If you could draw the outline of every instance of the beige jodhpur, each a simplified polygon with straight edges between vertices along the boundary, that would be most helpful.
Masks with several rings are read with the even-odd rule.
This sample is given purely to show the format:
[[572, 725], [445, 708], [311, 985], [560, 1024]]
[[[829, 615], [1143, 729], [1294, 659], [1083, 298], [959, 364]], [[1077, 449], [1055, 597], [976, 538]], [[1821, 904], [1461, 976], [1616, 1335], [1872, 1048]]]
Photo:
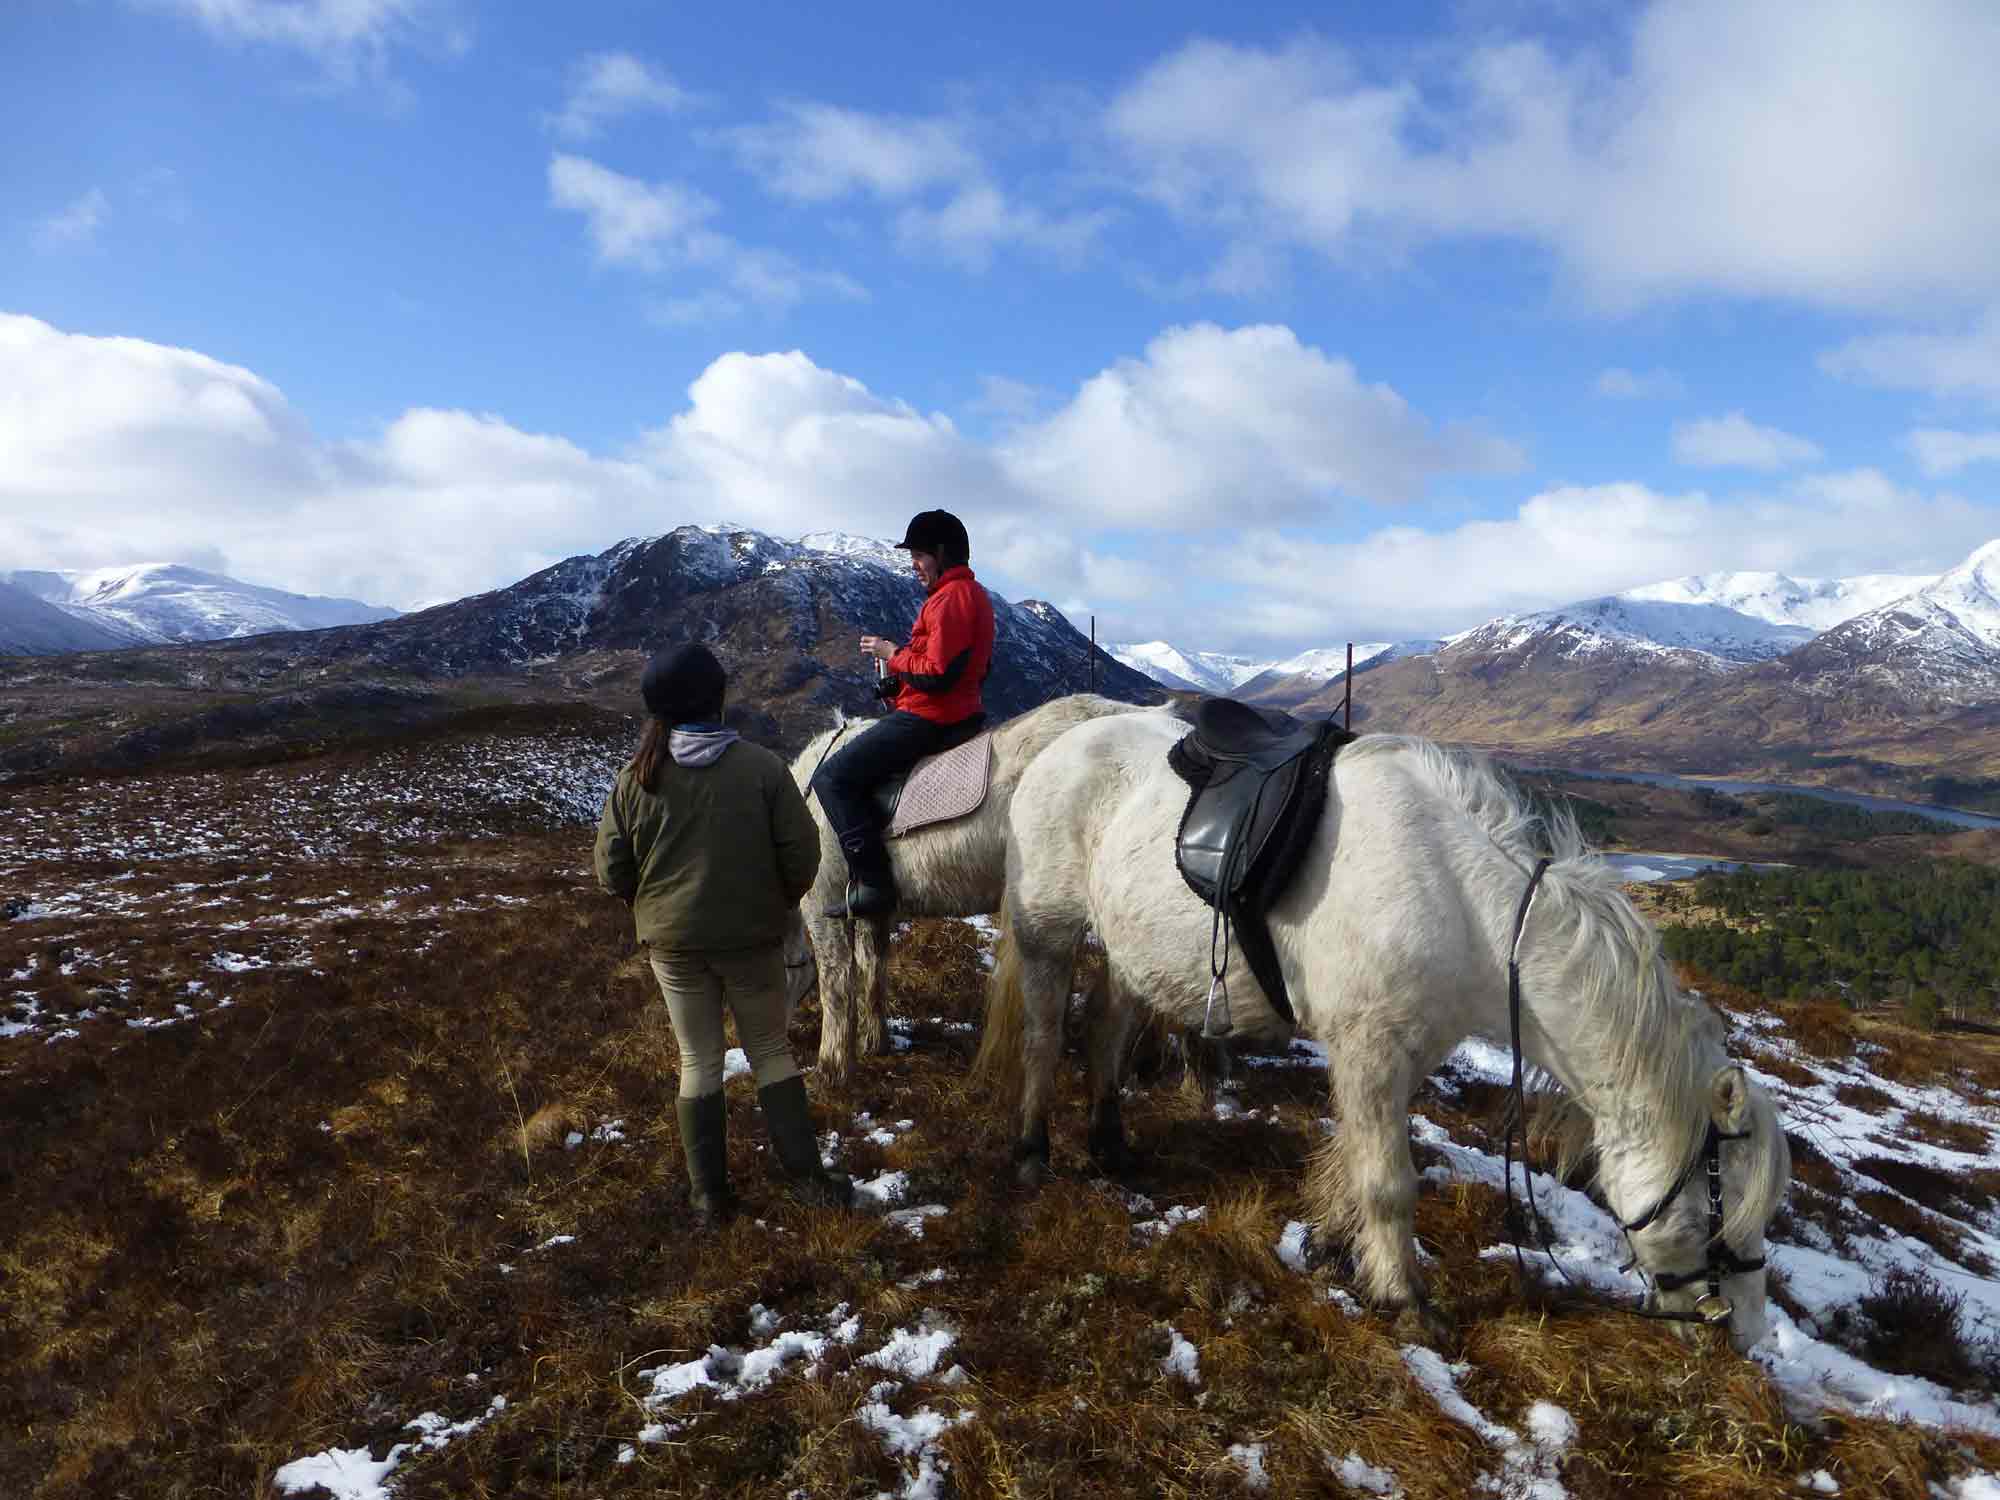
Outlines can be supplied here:
[[666, 1003], [680, 1053], [679, 1097], [691, 1099], [714, 1093], [722, 1089], [725, 1051], [724, 1007], [733, 1015], [737, 1032], [759, 1089], [795, 1076], [799, 1071], [788, 1046], [784, 960], [781, 946], [730, 952], [651, 952], [650, 963]]

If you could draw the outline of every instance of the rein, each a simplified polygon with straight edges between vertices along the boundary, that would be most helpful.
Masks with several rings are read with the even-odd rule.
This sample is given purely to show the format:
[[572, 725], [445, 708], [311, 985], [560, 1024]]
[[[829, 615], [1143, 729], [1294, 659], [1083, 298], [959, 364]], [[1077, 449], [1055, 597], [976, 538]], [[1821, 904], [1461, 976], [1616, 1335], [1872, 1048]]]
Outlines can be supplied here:
[[[1704, 1267], [1687, 1273], [1652, 1273], [1657, 1290], [1674, 1291], [1705, 1278], [1707, 1288], [1689, 1313], [1657, 1311], [1640, 1306], [1619, 1309], [1645, 1318], [1713, 1326], [1726, 1323], [1733, 1307], [1721, 1293], [1721, 1277], [1764, 1269], [1766, 1258], [1744, 1259], [1724, 1242], [1720, 1146], [1723, 1141], [1751, 1139], [1753, 1132], [1723, 1132], [1711, 1119], [1702, 1147], [1689, 1161], [1671, 1187], [1644, 1215], [1619, 1225], [1634, 1253], [1621, 1271], [1631, 1271], [1639, 1258], [1629, 1236], [1653, 1223], [1690, 1184], [1698, 1167], [1705, 1167], [1708, 1192], [1708, 1234]], [[1541, 880], [1552, 862], [1546, 855], [1538, 860], [1517, 908], [1508, 960], [1512, 1114], [1505, 1137], [1505, 1187], [1509, 1217], [1521, 1222], [1513, 1198], [1513, 1147], [1516, 1131], [1520, 1131], [1524, 1192], [1541, 1251], [1567, 1284], [1576, 1285], [1552, 1252], [1551, 1238], [1534, 1197], [1527, 1139], [1523, 1052], [1521, 1042], [1521, 998], [1518, 954], [1526, 922]], [[1527, 1277], [1519, 1239], [1513, 1243], [1520, 1276]]]
[[813, 785], [819, 771], [832, 751], [853, 721], [844, 718], [821, 753], [808, 780], [807, 794], [812, 795]]

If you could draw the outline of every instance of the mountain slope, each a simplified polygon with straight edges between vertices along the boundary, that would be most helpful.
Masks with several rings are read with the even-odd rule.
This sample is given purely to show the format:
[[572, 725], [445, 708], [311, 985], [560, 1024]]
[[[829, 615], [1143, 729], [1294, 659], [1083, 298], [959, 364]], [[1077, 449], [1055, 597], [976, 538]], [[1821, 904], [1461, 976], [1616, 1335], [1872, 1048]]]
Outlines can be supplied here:
[[1936, 709], [1973, 707], [2000, 699], [2000, 539], [1977, 550], [1965, 562], [1915, 592], [1842, 623], [1791, 656], [1786, 664], [1792, 684], [1800, 691], [1818, 696], [1860, 691], [1872, 697], [1888, 695]]
[[33, 594], [59, 610], [133, 640], [164, 643], [224, 639], [281, 631], [310, 630], [393, 618], [397, 612], [350, 599], [295, 594], [176, 564], [149, 563], [86, 571], [25, 570], [0, 575], [0, 580]]
[[[379, 622], [90, 657], [90, 680], [174, 681], [176, 694], [252, 693], [263, 715], [280, 683], [298, 700], [298, 714], [348, 711], [331, 700], [343, 684], [391, 684], [397, 692], [417, 691], [429, 713], [472, 695], [503, 701], [569, 701], [627, 714], [639, 712], [638, 679], [647, 656], [669, 643], [697, 639], [713, 647], [731, 673], [731, 721], [755, 737], [792, 751], [841, 713], [877, 714], [874, 666], [857, 648], [862, 633], [908, 636], [923, 594], [902, 555], [866, 540], [825, 536], [794, 543], [749, 530], [685, 526], [663, 536], [623, 541], [599, 554], [573, 557], [505, 588]], [[1090, 684], [1091, 644], [1053, 607], [1039, 601], [1010, 602], [994, 595], [997, 643], [984, 697], [995, 721]], [[1133, 702], [1161, 702], [1164, 690], [1099, 650], [1095, 675], [1099, 692]], [[155, 722], [135, 752], [143, 761], [154, 743], [205, 743], [215, 736], [190, 719]], [[40, 750], [24, 768], [47, 773], [83, 754], [119, 761], [121, 743]]]
[[[1331, 702], [1338, 703], [1345, 690], [1344, 681], [1347, 670], [1347, 647], [1315, 648], [1276, 663], [1240, 686], [1239, 698], [1276, 708], [1289, 709], [1320, 701], [1331, 694]], [[1444, 642], [1433, 640], [1355, 643], [1352, 650], [1355, 676], [1404, 657], [1429, 655], [1442, 647]], [[1340, 686], [1340, 692], [1331, 692], [1335, 684]]]
[[1267, 669], [1269, 664], [1241, 656], [1214, 652], [1185, 652], [1162, 640], [1111, 646], [1107, 649], [1116, 659], [1173, 690], [1228, 695]]
[[1934, 580], [1928, 575], [1873, 574], [1834, 579], [1795, 578], [1781, 573], [1738, 571], [1695, 575], [1634, 588], [1613, 597], [1627, 601], [1716, 606], [1778, 626], [1802, 627], [1815, 634], [1922, 588]]
[[[1636, 615], [1629, 600], [1601, 615], [1577, 608], [1493, 623], [1456, 640], [1432, 658], [1393, 663], [1357, 691], [1356, 721], [1585, 766], [1729, 773], [1776, 779], [1826, 780], [1863, 790], [1910, 791], [1937, 774], [1980, 780], [2000, 776], [2000, 541], [1913, 592], [1852, 616], [1785, 652], [1757, 661], [1620, 633], [1634, 618], [1660, 628], [1658, 610], [1691, 611], [1679, 638], [1755, 643], [1749, 620], [1761, 629], [1796, 630], [1720, 605], [1651, 601]], [[1867, 598], [1867, 588], [1816, 595], [1819, 609], [1843, 609]]]
[[114, 649], [135, 644], [133, 634], [66, 612], [24, 588], [0, 580], [0, 655], [45, 655]]

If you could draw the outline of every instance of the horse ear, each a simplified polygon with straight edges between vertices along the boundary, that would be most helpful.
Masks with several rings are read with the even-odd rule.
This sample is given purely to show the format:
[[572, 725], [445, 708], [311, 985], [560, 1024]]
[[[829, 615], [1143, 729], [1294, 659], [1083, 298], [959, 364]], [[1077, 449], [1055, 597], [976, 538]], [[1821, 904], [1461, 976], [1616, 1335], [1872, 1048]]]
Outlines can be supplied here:
[[1751, 1113], [1749, 1081], [1741, 1065], [1729, 1064], [1718, 1069], [1710, 1081], [1710, 1103], [1712, 1120], [1719, 1129], [1727, 1133], [1737, 1133], [1749, 1128]]

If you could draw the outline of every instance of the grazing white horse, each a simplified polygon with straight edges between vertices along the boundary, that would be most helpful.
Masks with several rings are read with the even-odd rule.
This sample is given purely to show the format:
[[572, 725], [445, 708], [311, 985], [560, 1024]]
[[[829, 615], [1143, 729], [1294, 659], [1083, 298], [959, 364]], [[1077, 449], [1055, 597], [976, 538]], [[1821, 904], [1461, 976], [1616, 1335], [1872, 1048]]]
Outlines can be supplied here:
[[[1318, 1148], [1305, 1184], [1312, 1221], [1324, 1239], [1348, 1243], [1362, 1289], [1379, 1307], [1407, 1309], [1435, 1327], [1413, 1244], [1418, 1179], [1409, 1149], [1409, 1101], [1418, 1084], [1468, 1035], [1508, 1043], [1508, 962], [1516, 913], [1536, 864], [1535, 814], [1489, 765], [1412, 738], [1371, 734], [1339, 753], [1318, 832], [1268, 922], [1300, 1027], [1326, 1048], [1338, 1132]], [[1568, 819], [1553, 820], [1553, 855], [1520, 933], [1522, 1038], [1526, 1061], [1588, 1119], [1602, 1193], [1631, 1233], [1639, 1265], [1658, 1280], [1761, 1258], [1764, 1235], [1789, 1179], [1789, 1153], [1771, 1101], [1727, 1055], [1720, 1018], [1677, 988], [1651, 929]], [[1022, 1080], [1018, 1163], [1031, 1184], [1046, 1172], [1048, 1107], [1075, 942], [1088, 925], [1105, 945], [1113, 988], [1186, 1026], [1200, 1026], [1210, 985], [1211, 912], [1182, 882], [1173, 849], [1188, 790], [1166, 761], [1187, 724], [1151, 712], [1080, 725], [1046, 748], [1022, 776], [1011, 805], [1002, 947], [991, 982], [987, 1025], [996, 1038], [1019, 1037]], [[1729, 1335], [1742, 1350], [1767, 1328], [1763, 1270], [1723, 1274]], [[1238, 1031], [1282, 1035], [1285, 1029], [1238, 954], [1228, 973]], [[1703, 1159], [1718, 1150], [1725, 1223], [1711, 1247]], [[1688, 1287], [1652, 1293], [1658, 1312], [1688, 1315], [1706, 1288], [1699, 1274]]]
[[[822, 1018], [818, 1067], [821, 1078], [838, 1085], [848, 1078], [858, 1056], [882, 1052], [887, 1004], [886, 967], [891, 922], [909, 916], [961, 917], [998, 911], [1005, 877], [1006, 815], [1019, 776], [1033, 757], [1061, 733], [1089, 719], [1136, 712], [1136, 705], [1086, 693], [1060, 697], [1005, 722], [994, 730], [989, 791], [975, 813], [890, 840], [887, 846], [900, 900], [893, 917], [859, 919], [852, 925], [823, 915], [845, 895], [846, 862], [816, 796], [807, 800], [820, 832], [821, 859], [817, 880], [800, 907], [811, 944], [801, 955], [797, 937], [787, 939], [787, 963], [816, 959]], [[793, 762], [793, 774], [802, 791], [809, 792], [811, 777], [837, 741], [866, 729], [872, 720], [854, 720], [816, 736]], [[788, 994], [793, 1005], [814, 983], [807, 969], [790, 968]]]

